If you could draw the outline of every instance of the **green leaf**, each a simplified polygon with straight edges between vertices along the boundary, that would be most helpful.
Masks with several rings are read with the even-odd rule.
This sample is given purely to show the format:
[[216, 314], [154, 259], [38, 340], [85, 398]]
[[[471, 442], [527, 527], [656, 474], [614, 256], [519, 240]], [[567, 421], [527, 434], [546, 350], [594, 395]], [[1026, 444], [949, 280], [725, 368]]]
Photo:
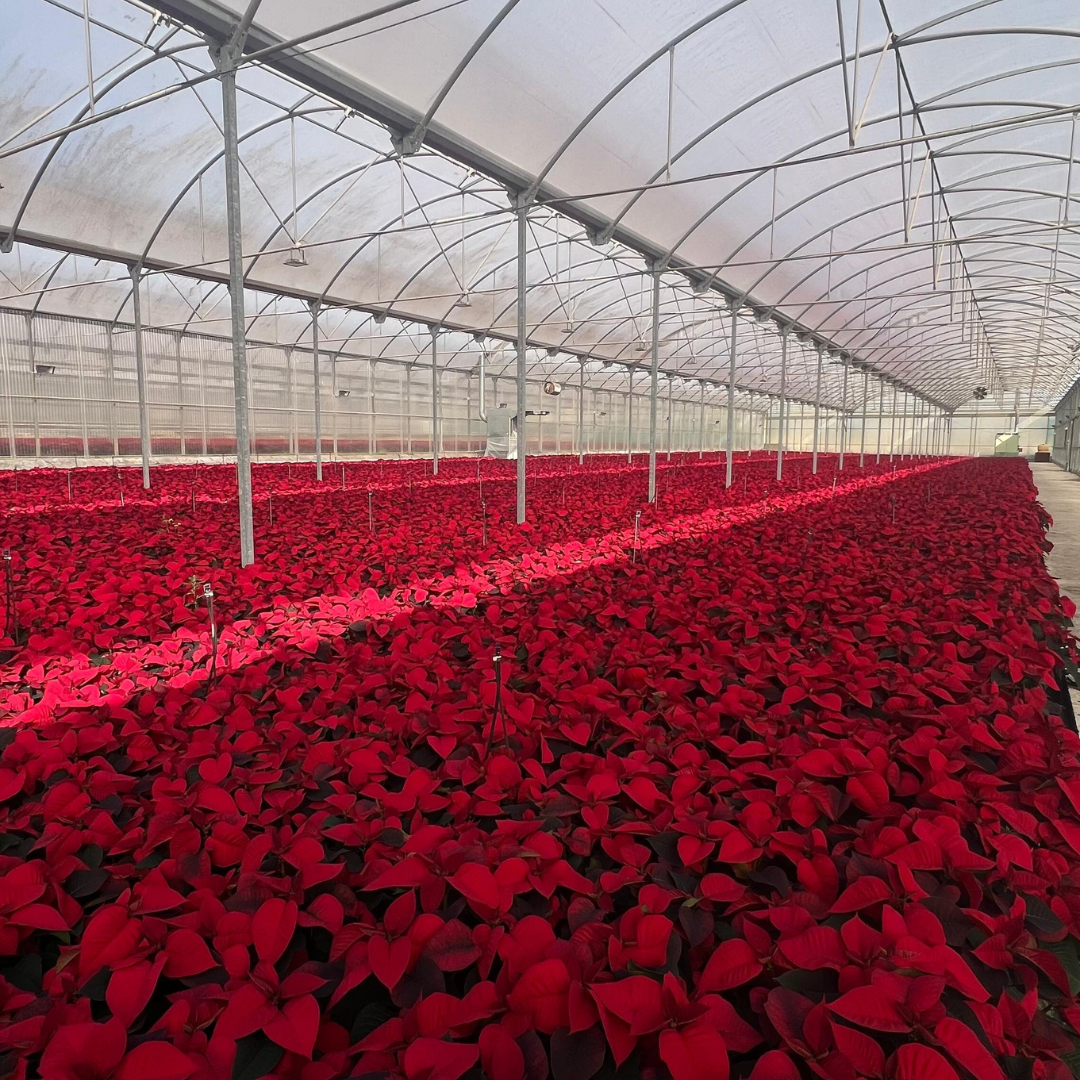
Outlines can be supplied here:
[[100, 866], [103, 859], [103, 850], [98, 844], [89, 844], [80, 850], [78, 856], [90, 870], [97, 870]]
[[231, 1080], [258, 1080], [273, 1072], [284, 1052], [282, 1048], [268, 1039], [262, 1032], [238, 1040]]
[[1068, 938], [1062, 941], [1048, 943], [1040, 941], [1040, 947], [1045, 951], [1052, 953], [1061, 963], [1068, 977], [1070, 990], [1074, 996], [1080, 992], [1080, 959], [1077, 955], [1075, 946], [1072, 940]]
[[356, 1014], [350, 1028], [350, 1039], [352, 1043], [357, 1043], [369, 1035], [388, 1020], [398, 1015], [397, 1011], [389, 1008], [381, 1002], [370, 1002], [362, 1007]]

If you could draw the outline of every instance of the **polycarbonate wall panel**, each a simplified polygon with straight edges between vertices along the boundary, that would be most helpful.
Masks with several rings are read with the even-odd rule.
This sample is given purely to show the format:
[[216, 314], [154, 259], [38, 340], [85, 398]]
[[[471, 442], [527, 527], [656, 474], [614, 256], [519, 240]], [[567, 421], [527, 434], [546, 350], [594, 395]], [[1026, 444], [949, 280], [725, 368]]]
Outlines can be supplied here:
[[[140, 441], [134, 329], [128, 325], [0, 310], [0, 457], [21, 459], [138, 457]], [[142, 332], [151, 455], [158, 458], [231, 456], [235, 454], [232, 352], [228, 340], [149, 327]], [[430, 362], [412, 364], [320, 353], [322, 452], [349, 458], [374, 455], [430, 455], [432, 438], [432, 387]], [[559, 395], [546, 394], [539, 379], [527, 382], [527, 453], [570, 454], [582, 446], [587, 453], [648, 451], [649, 403], [646, 378], [637, 378], [629, 417], [625, 390], [584, 389], [584, 438], [578, 439], [578, 385], [564, 384]], [[250, 342], [247, 349], [252, 450], [255, 459], [314, 455], [314, 364], [310, 349]], [[439, 441], [442, 454], [475, 454], [483, 452], [486, 426], [480, 418], [480, 384], [475, 372], [443, 366], [439, 363]], [[657, 405], [657, 444], [660, 452], [723, 448], [726, 435], [726, 407], [708, 401], [703, 435], [700, 402], [673, 397], [670, 404], [662, 386]], [[510, 373], [486, 377], [486, 409], [516, 409], [516, 381]], [[735, 447], [762, 446], [763, 414], [735, 409]]]
[[1070, 388], [1059, 403], [1054, 414], [1052, 434], [1053, 440], [1053, 460], [1066, 469], [1074, 473], [1080, 473], [1080, 380]]

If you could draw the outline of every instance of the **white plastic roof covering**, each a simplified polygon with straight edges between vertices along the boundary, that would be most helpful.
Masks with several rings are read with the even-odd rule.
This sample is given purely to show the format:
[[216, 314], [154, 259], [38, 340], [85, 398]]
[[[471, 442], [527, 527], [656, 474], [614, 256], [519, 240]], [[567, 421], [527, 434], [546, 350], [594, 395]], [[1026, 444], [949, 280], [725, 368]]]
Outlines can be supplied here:
[[[740, 319], [737, 383], [742, 390], [779, 391], [779, 318], [948, 409], [968, 400], [977, 386], [1052, 404], [1076, 376], [1078, 236], [1069, 221], [1080, 215], [1073, 168], [1080, 40], [1080, 4], [1067, 0], [936, 0], [506, 0], [401, 0], [375, 19], [373, 0], [261, 0], [246, 48], [263, 55], [239, 71], [241, 179], [250, 336], [265, 340], [302, 340], [310, 330], [306, 298], [335, 306], [329, 345], [364, 355], [416, 359], [430, 340], [421, 322], [452, 328], [441, 348], [452, 364], [473, 367], [479, 354], [473, 331], [511, 340], [516, 325], [514, 228], [508, 187], [530, 195], [528, 326], [534, 365], [569, 379], [587, 356], [590, 382], [627, 378], [609, 363], [648, 365], [650, 290], [647, 258], [662, 260], [661, 369], [681, 379], [727, 381], [731, 296], [765, 320]], [[228, 333], [220, 92], [204, 37], [225, 38], [247, 0], [89, 0], [89, 48], [80, 0], [6, 0], [0, 51], [0, 236], [20, 242], [0, 259], [0, 303], [85, 316], [131, 317], [127, 269], [94, 258], [174, 271], [150, 278], [152, 324]], [[815, 353], [792, 338], [788, 394], [812, 397]], [[843, 403], [836, 352], [826, 366], [823, 401]], [[307, 266], [285, 265], [289, 248], [303, 246]], [[87, 54], [94, 75], [93, 118], [87, 87]], [[60, 260], [44, 247], [87, 256]], [[303, 35], [303, 45], [266, 51]], [[862, 379], [850, 379], [849, 408]]]

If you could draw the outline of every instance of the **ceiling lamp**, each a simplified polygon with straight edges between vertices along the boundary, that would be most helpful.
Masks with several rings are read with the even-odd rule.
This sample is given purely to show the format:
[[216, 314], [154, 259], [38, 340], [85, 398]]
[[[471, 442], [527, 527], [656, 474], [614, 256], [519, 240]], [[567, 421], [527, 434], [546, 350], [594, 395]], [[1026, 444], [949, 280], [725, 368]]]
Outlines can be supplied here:
[[292, 267], [303, 266], [307, 266], [306, 251], [303, 246], [295, 246], [289, 249], [288, 255], [284, 261], [284, 265]]
[[469, 292], [465, 290], [454, 303], [454, 307], [459, 308], [466, 308], [471, 307], [471, 296]]

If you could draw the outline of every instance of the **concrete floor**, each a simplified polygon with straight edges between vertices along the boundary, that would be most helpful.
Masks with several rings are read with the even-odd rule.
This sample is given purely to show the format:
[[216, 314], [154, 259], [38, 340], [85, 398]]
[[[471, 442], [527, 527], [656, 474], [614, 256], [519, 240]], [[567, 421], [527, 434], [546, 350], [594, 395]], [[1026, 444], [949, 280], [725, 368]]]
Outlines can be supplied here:
[[[1058, 581], [1061, 593], [1076, 602], [1078, 610], [1073, 622], [1074, 634], [1080, 638], [1080, 476], [1069, 473], [1054, 463], [1030, 462], [1040, 501], [1054, 520], [1047, 536], [1055, 548], [1046, 557], [1048, 571]], [[1080, 720], [1080, 690], [1071, 687], [1070, 694], [1074, 715]]]
[[[1069, 473], [1053, 463], [1030, 462], [1039, 500], [1055, 521], [1048, 535], [1055, 548], [1047, 556], [1047, 566], [1052, 576], [1058, 581], [1062, 593], [1072, 599], [1080, 609], [1080, 476]], [[1080, 637], [1080, 611], [1074, 622], [1074, 629]]]

